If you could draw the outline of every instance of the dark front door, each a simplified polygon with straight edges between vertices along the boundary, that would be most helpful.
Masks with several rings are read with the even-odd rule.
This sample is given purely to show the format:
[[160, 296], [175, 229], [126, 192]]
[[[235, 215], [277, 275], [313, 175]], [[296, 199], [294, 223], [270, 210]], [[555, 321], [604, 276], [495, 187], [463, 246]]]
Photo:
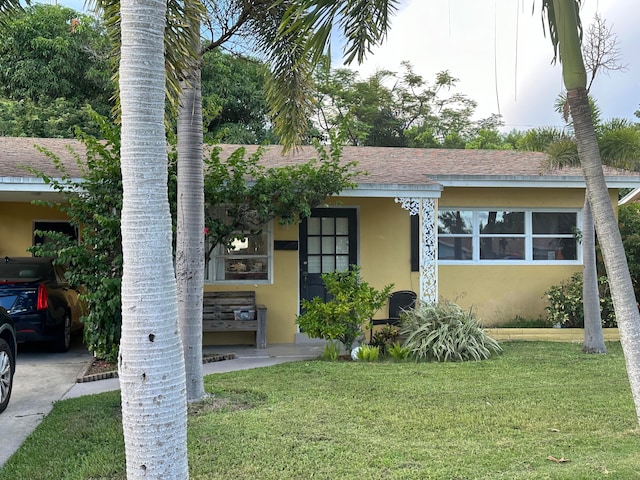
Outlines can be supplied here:
[[309, 300], [318, 296], [326, 299], [327, 295], [321, 277], [323, 273], [338, 271], [347, 271], [349, 266], [357, 263], [357, 218], [355, 209], [343, 208], [321, 208], [312, 210], [312, 215], [301, 222], [299, 235], [300, 241], [299, 255], [300, 259], [300, 298]]

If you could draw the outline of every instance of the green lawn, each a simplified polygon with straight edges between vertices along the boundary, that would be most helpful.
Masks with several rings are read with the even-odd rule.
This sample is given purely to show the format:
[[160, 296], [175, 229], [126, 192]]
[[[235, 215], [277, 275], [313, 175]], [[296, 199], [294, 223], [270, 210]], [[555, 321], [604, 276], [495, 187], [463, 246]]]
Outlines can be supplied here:
[[[368, 363], [307, 361], [206, 377], [206, 388], [215, 395], [210, 403], [192, 407], [189, 422], [189, 460], [192, 479], [567, 479], [640, 479], [640, 437], [619, 343], [612, 343], [606, 356], [584, 355], [576, 343], [503, 343], [504, 354], [487, 361], [454, 364]], [[118, 392], [60, 402], [0, 472], [0, 480], [72, 479], [124, 479], [124, 450], [121, 430]], [[568, 460], [562, 464], [551, 461], [548, 457]]]

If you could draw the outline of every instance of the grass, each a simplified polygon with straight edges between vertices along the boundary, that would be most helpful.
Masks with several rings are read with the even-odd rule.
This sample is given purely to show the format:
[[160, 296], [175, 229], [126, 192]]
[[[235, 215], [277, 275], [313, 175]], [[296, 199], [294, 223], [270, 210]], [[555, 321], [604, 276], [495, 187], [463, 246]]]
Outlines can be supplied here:
[[[608, 356], [583, 355], [578, 344], [531, 342], [502, 343], [504, 354], [481, 362], [437, 364], [338, 362], [305, 361], [206, 377], [206, 386], [213, 399], [189, 408], [189, 462], [191, 479], [502, 479], [617, 479], [640, 478], [640, 434], [619, 343], [608, 343]], [[124, 479], [124, 452], [119, 413], [118, 392], [61, 401], [0, 472], [0, 479]], [[549, 460], [548, 456], [569, 461], [560, 463]]]

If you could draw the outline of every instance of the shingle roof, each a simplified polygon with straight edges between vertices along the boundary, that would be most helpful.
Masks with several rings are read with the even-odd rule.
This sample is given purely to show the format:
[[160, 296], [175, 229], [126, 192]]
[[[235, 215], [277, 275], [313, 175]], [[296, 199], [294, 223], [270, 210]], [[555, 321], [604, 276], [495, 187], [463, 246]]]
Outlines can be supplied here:
[[[560, 181], [583, 184], [580, 168], [544, 169], [545, 154], [536, 152], [477, 150], [424, 149], [381, 147], [343, 147], [341, 158], [345, 161], [358, 161], [358, 170], [364, 170], [369, 174], [356, 179], [360, 187], [386, 188], [416, 186], [432, 190], [440, 189], [439, 184], [446, 186], [462, 182], [480, 182], [488, 186], [499, 181], [534, 182], [552, 182]], [[81, 175], [68, 146], [83, 156], [85, 149], [79, 141], [66, 139], [23, 138], [0, 137], [0, 177], [34, 177], [20, 165], [30, 165], [52, 176], [58, 176], [50, 161], [33, 147], [38, 145], [51, 151], [60, 157], [72, 177]], [[300, 163], [319, 157], [314, 147], [304, 146], [283, 156], [281, 146], [267, 146], [262, 161], [266, 166], [280, 166]], [[640, 174], [612, 169], [606, 169], [605, 174], [610, 179], [617, 179], [640, 187]], [[222, 159], [227, 156], [241, 145], [222, 145]], [[243, 145], [249, 154], [255, 152], [257, 146]]]

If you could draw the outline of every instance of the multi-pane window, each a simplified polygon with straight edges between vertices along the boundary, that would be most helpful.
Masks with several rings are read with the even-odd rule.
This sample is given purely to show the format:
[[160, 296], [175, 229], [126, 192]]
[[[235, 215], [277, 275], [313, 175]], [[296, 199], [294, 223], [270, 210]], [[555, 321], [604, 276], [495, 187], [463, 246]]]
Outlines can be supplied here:
[[576, 235], [578, 220], [578, 211], [534, 211], [525, 209], [509, 210], [476, 209], [454, 210], [441, 209], [438, 214], [438, 260], [443, 261], [463, 261], [489, 263], [494, 262], [537, 262], [578, 261], [579, 250]]
[[219, 245], [215, 247], [207, 264], [206, 280], [210, 282], [257, 283], [265, 283], [271, 280], [272, 237], [271, 232], [271, 224], [266, 224], [259, 234], [248, 234], [233, 241], [228, 245]]

